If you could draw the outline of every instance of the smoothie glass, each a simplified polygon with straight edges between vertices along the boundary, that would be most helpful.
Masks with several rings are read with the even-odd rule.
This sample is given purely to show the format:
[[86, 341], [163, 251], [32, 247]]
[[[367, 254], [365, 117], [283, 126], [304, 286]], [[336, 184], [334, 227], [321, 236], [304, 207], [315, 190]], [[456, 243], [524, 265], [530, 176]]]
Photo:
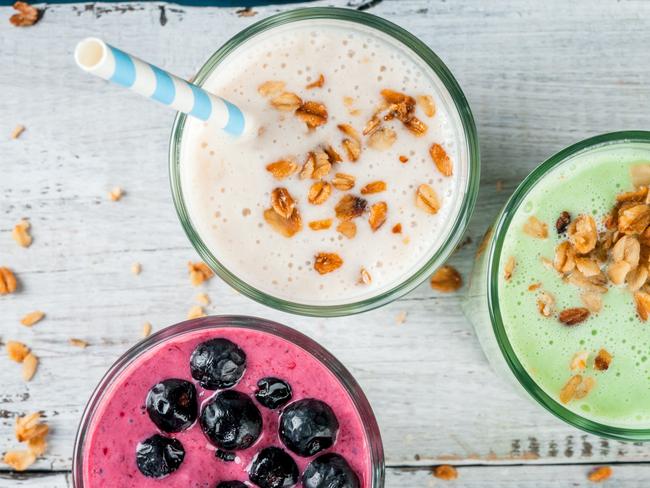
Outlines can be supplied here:
[[[593, 434], [614, 439], [634, 441], [650, 441], [650, 425], [632, 426], [612, 425], [602, 419], [595, 420], [568, 408], [559, 401], [556, 392], [551, 395], [541, 387], [522, 363], [509, 336], [503, 315], [504, 303], [500, 308], [499, 284], [503, 279], [504, 269], [503, 264], [507, 257], [503, 255], [506, 235], [519, 211], [525, 211], [523, 204], [536, 188], [541, 188], [545, 181], [558, 181], [556, 176], [565, 170], [572, 171], [583, 161], [605, 161], [609, 156], [616, 162], [616, 157], [607, 154], [626, 154], [643, 155], [639, 162], [650, 163], [650, 132], [627, 131], [601, 135], [577, 143], [556, 154], [537, 167], [519, 186], [504, 207], [493, 226], [489, 228], [478, 249], [470, 286], [463, 308], [466, 315], [472, 323], [483, 350], [494, 371], [526, 396], [533, 399], [550, 412], [567, 423]], [[593, 180], [604, 187], [611, 186], [612, 195], [629, 190], [610, 178], [604, 177]], [[575, 331], [556, 322], [548, 325], [562, 331]], [[552, 238], [556, 232], [554, 219], [547, 229]], [[532, 329], [540, 326], [533, 320], [528, 321], [522, 316], [522, 323], [526, 322]], [[588, 197], [585, 213], [591, 210]], [[594, 211], [594, 219], [599, 220], [601, 216]], [[527, 296], [522, 291], [521, 300], [527, 300]], [[644, 323], [637, 323], [637, 327], [645, 327]], [[619, 291], [610, 290], [608, 296]], [[582, 191], [588, 192], [586, 184]], [[555, 180], [549, 179], [553, 173]], [[569, 360], [566, 364], [568, 372]]]
[[283, 311], [305, 315], [329, 317], [353, 314], [376, 308], [392, 301], [407, 293], [423, 282], [438, 267], [446, 260], [462, 237], [472, 212], [478, 191], [479, 171], [479, 150], [475, 126], [469, 106], [459, 86], [449, 71], [437, 56], [421, 41], [401, 28], [387, 21], [369, 14], [348, 9], [328, 8], [310, 8], [296, 10], [272, 16], [255, 24], [238, 34], [212, 55], [198, 73], [194, 82], [203, 85], [213, 72], [218, 73], [221, 63], [241, 46], [258, 35], [297, 22], [318, 20], [360, 26], [387, 38], [401, 47], [409, 50], [437, 81], [442, 103], [452, 118], [450, 122], [457, 136], [456, 140], [463, 174], [457, 192], [458, 197], [452, 203], [454, 209], [437, 244], [431, 244], [428, 253], [412, 268], [405, 270], [399, 280], [391, 281], [374, 293], [352, 300], [337, 299], [323, 304], [306, 303], [302, 300], [276, 294], [252, 285], [227, 266], [202, 237], [188, 204], [188, 196], [183, 193], [181, 160], [182, 146], [188, 123], [185, 115], [179, 114], [175, 121], [172, 132], [169, 157], [171, 185], [174, 203], [182, 225], [191, 242], [204, 261], [227, 283], [241, 293], [259, 302]]
[[[106, 407], [115, 394], [114, 384], [122, 385], [124, 378], [134, 381], [134, 365], [138, 366], [138, 361], [151, 357], [147, 354], [154, 350], [159, 357], [165, 347], [175, 349], [182, 347], [184, 340], [215, 334], [233, 335], [250, 332], [278, 338], [282, 344], [289, 343], [288, 347], [307, 355], [326, 368], [332, 375], [338, 389], [350, 398], [343, 403], [349, 404], [355, 412], [363, 432], [365, 453], [359, 454], [367, 472], [363, 473], [364, 486], [370, 488], [380, 488], [384, 486], [384, 455], [379, 429], [370, 405], [358, 384], [342, 364], [321, 346], [306, 336], [286, 326], [263, 319], [243, 316], [213, 316], [186, 321], [166, 328], [137, 344], [120, 357], [108, 371], [93, 393], [85, 409], [76, 438], [73, 459], [73, 486], [79, 488], [88, 487], [88, 472], [84, 463], [92, 446], [93, 426], [102, 419], [97, 417], [98, 412], [106, 413]], [[220, 465], [224, 470], [236, 463], [219, 464], [220, 460], [208, 459], [211, 471], [218, 472]], [[141, 482], [163, 484], [173, 482], [173, 478], [158, 481], [143, 477]], [[208, 442], [204, 437], [199, 444], [201, 449]], [[121, 467], [130, 465], [130, 460], [122, 460]], [[273, 362], [279, 364], [279, 356], [276, 351]], [[132, 394], [137, 388], [135, 384], [129, 388]], [[120, 452], [107, 453], [119, 458]], [[192, 486], [202, 480], [191, 479]], [[143, 410], [144, 417], [140, 422], [149, 421]], [[188, 364], [178, 365], [188, 370]], [[255, 354], [249, 349], [248, 356]], [[244, 464], [239, 469], [247, 469]], [[265, 411], [264, 415], [268, 415], [270, 411]], [[135, 456], [135, 452], [126, 454]], [[339, 401], [333, 398], [328, 401]], [[304, 459], [298, 461], [305, 464]], [[199, 426], [193, 426], [200, 431]], [[122, 409], [129, 408], [121, 405]]]

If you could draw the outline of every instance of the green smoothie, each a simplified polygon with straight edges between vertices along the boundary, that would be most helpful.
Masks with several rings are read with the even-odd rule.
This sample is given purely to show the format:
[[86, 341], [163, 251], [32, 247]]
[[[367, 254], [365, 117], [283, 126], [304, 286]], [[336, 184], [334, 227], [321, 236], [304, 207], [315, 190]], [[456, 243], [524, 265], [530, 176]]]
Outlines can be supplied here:
[[[498, 305], [505, 330], [514, 352], [528, 373], [547, 394], [578, 415], [606, 425], [625, 428], [650, 428], [650, 321], [644, 321], [636, 303], [650, 291], [645, 279], [650, 254], [643, 243], [621, 285], [620, 269], [615, 273], [613, 263], [634, 253], [634, 245], [622, 254], [623, 242], [614, 250], [614, 244], [625, 234], [617, 230], [621, 220], [604, 222], [617, 202], [617, 195], [635, 190], [644, 164], [650, 165], [650, 144], [634, 143], [616, 143], [583, 151], [543, 176], [518, 207], [506, 233], [499, 259]], [[577, 222], [587, 223], [592, 216], [599, 237], [594, 249], [583, 255], [574, 248], [564, 272], [559, 270], [565, 263], [557, 248], [564, 241], [586, 245]], [[619, 203], [618, 211], [650, 201], [643, 186], [631, 203]], [[626, 236], [626, 243], [644, 240], [633, 228]]]

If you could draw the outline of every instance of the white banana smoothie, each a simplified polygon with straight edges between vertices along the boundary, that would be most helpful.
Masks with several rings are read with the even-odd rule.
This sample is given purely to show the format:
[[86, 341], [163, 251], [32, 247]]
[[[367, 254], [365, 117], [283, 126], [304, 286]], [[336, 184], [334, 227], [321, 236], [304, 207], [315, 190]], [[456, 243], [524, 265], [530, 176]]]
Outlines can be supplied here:
[[202, 86], [227, 99], [255, 117], [255, 136], [237, 140], [201, 120], [186, 120], [180, 151], [181, 190], [192, 224], [213, 256], [228, 270], [254, 288], [273, 297], [310, 305], [344, 304], [370, 298], [395, 287], [417, 272], [448, 239], [463, 202], [468, 175], [467, 141], [456, 106], [440, 78], [414, 52], [387, 34], [354, 22], [328, 19], [313, 19], [289, 23], [258, 34], [241, 44], [222, 61]]

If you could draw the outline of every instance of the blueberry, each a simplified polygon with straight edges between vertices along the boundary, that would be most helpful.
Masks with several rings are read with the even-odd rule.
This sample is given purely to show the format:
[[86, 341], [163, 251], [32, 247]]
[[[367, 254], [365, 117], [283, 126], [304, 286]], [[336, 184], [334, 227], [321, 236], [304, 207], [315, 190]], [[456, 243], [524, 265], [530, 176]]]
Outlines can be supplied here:
[[249, 487], [242, 482], [240, 481], [223, 481], [225, 482], [221, 482], [215, 487], [218, 488], [247, 488]]
[[216, 395], [206, 403], [200, 417], [200, 423], [203, 431], [210, 441], [218, 447], [227, 450], [235, 450], [248, 448], [259, 438], [262, 428], [262, 415], [251, 399], [243, 393], [232, 390], [227, 390]]
[[192, 353], [190, 360], [191, 376], [198, 381], [204, 389], [214, 390], [232, 387], [241, 379], [246, 367], [246, 354], [234, 343], [226, 339], [216, 338], [199, 344]]
[[302, 399], [287, 406], [282, 413], [280, 420], [279, 432], [281, 440], [290, 450], [299, 455], [305, 457], [311, 456], [332, 446], [335, 441], [339, 426], [337, 418], [331, 408], [322, 401], [314, 399]]
[[302, 478], [303, 488], [359, 488], [360, 484], [357, 476], [344, 458], [338, 454], [334, 453], [326, 453], [316, 458], [308, 465], [303, 474]]
[[270, 409], [275, 409], [289, 402], [292, 396], [292, 391], [290, 386], [286, 381], [273, 377], [267, 377], [259, 380], [257, 384], [258, 388], [255, 394], [255, 396], [259, 403]]
[[299, 474], [297, 465], [290, 455], [280, 448], [274, 447], [267, 447], [258, 453], [251, 465], [249, 473], [249, 479], [258, 486], [262, 488], [285, 488], [294, 486], [297, 483]]
[[219, 459], [226, 462], [233, 462], [236, 458], [236, 454], [232, 452], [225, 451], [218, 448], [215, 452], [215, 456]]
[[188, 428], [194, 423], [197, 417], [197, 406], [196, 391], [194, 385], [187, 381], [179, 379], [167, 379], [158, 383], [151, 388], [146, 399], [146, 407], [150, 418], [155, 425], [164, 432], [172, 433], [179, 432]]
[[143, 475], [153, 478], [161, 478], [170, 474], [178, 469], [183, 461], [185, 453], [182, 443], [178, 440], [156, 434], [139, 443], [136, 449], [136, 460], [138, 468]]

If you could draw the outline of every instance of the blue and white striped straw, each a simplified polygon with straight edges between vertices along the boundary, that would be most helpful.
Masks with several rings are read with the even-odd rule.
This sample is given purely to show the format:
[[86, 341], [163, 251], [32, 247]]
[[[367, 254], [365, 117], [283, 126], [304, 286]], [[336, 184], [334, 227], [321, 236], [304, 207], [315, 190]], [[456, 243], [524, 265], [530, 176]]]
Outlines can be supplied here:
[[226, 132], [235, 136], [240, 136], [250, 128], [250, 118], [231, 102], [212, 94], [197, 86], [122, 51], [97, 38], [87, 38], [79, 42], [75, 50], [75, 61], [85, 71], [125, 87], [177, 110], [204, 121], [213, 121]]

